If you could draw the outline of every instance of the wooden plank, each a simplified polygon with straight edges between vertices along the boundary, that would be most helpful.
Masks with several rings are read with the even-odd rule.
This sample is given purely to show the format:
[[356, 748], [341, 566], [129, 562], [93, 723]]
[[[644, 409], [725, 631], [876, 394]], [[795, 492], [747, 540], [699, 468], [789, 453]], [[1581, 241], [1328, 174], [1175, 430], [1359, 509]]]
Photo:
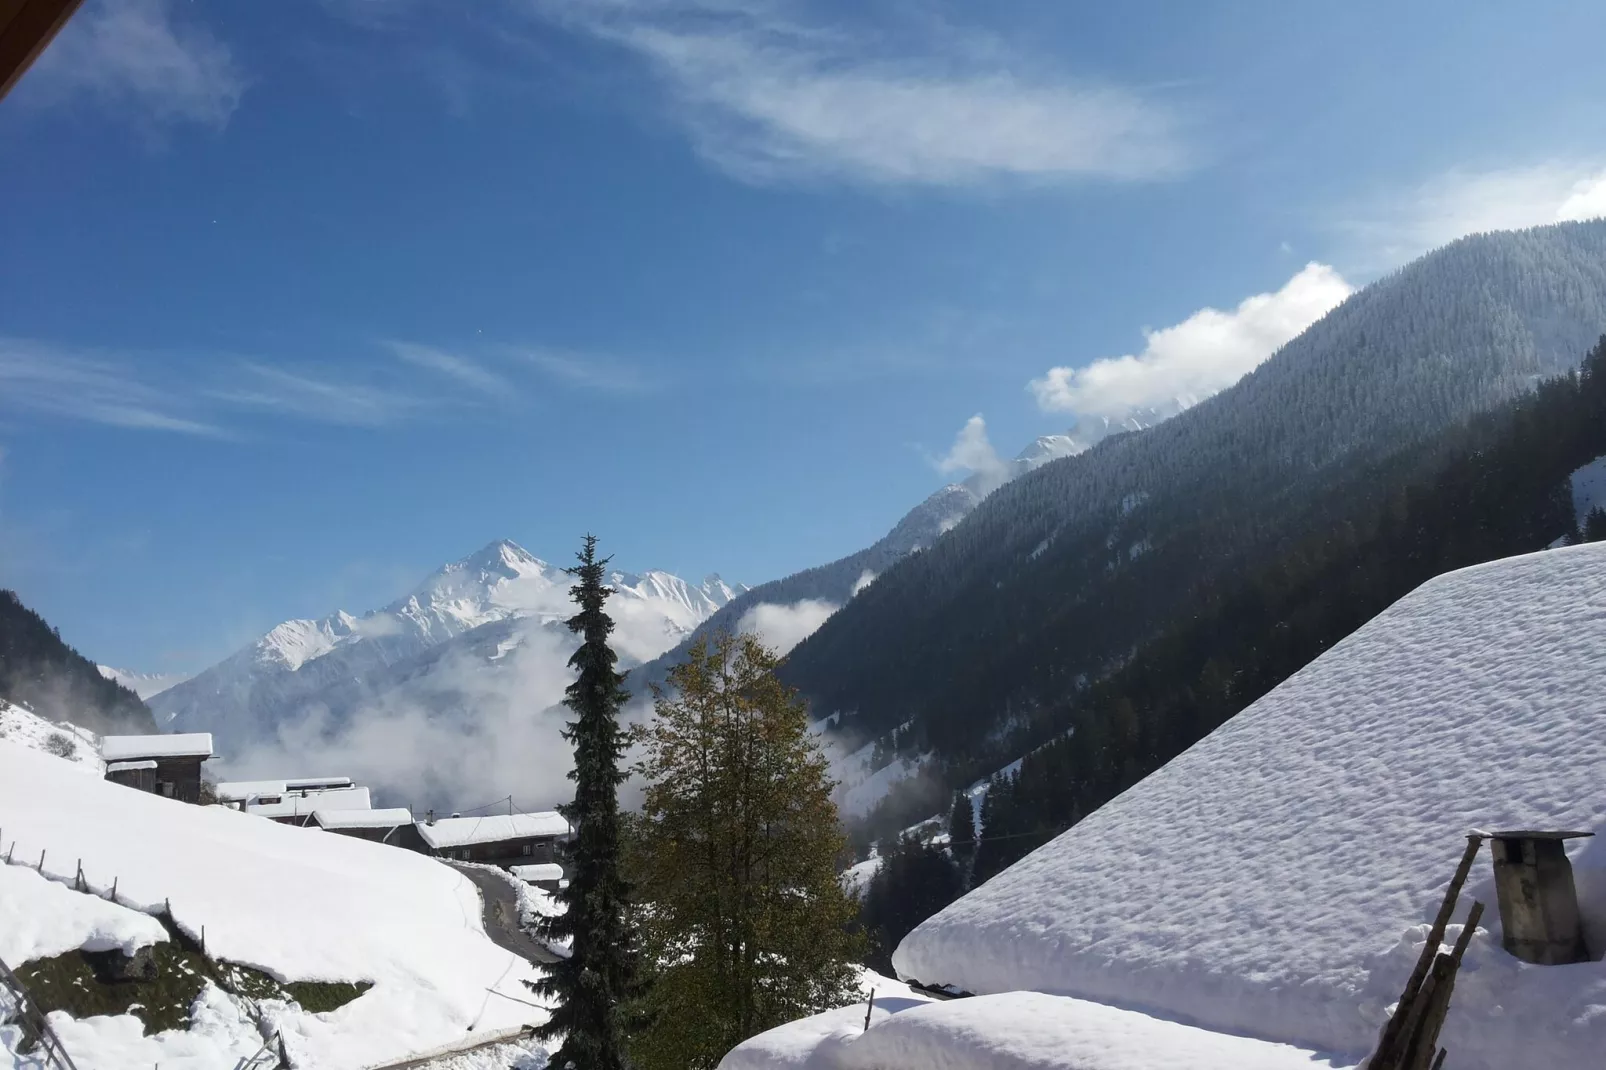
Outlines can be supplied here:
[[8, 93], [43, 51], [80, 5], [81, 0], [3, 0], [4, 6], [0, 8], [0, 100]]
[[1437, 955], [1459, 895], [1483, 842], [1481, 834], [1469, 834], [1463, 856], [1449, 885], [1422, 952], [1407, 982], [1396, 1010], [1386, 1025], [1369, 1065], [1372, 1070], [1392, 1070], [1399, 1062], [1403, 1040], [1401, 1033], [1406, 1019], [1410, 1017], [1420, 994], [1420, 990]]

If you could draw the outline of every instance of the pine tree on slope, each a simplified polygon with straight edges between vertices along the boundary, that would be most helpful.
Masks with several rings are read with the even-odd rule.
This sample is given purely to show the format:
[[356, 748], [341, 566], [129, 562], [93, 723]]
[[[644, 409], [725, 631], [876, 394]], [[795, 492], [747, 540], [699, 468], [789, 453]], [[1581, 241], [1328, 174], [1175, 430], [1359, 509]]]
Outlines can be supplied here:
[[548, 1022], [536, 1031], [539, 1038], [564, 1038], [549, 1063], [556, 1070], [623, 1070], [628, 1064], [621, 1004], [635, 992], [635, 943], [627, 915], [628, 888], [619, 871], [620, 823], [616, 788], [626, 777], [619, 767], [626, 743], [617, 716], [628, 696], [607, 638], [615, 625], [603, 608], [610, 592], [604, 584], [607, 559], [596, 558], [596, 537], [586, 535], [578, 566], [565, 571], [578, 578], [570, 593], [580, 610], [566, 625], [583, 639], [569, 663], [580, 675], [566, 690], [565, 704], [576, 715], [563, 734], [575, 747], [575, 798], [562, 812], [576, 828], [568, 886], [557, 893], [567, 912], [544, 923], [543, 934], [547, 939], [572, 938], [572, 956], [548, 968], [548, 976], [533, 986], [538, 993], [556, 998], [557, 1006]]
[[1606, 508], [1597, 506], [1587, 514], [1581, 527], [1581, 542], [1587, 542], [1606, 541]]
[[975, 852], [975, 829], [976, 815], [972, 801], [968, 793], [961, 791], [955, 793], [948, 824], [952, 856], [962, 878], [962, 886], [968, 886], [972, 860]]

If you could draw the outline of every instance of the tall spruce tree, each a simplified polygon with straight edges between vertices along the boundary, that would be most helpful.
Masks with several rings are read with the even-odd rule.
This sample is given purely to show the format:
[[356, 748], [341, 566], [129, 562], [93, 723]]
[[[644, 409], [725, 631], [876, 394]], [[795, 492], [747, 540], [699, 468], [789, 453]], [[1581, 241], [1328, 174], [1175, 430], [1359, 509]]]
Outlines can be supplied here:
[[556, 1009], [536, 1034], [544, 1039], [562, 1036], [562, 1045], [549, 1059], [554, 1070], [623, 1070], [628, 1064], [622, 1003], [635, 995], [636, 948], [628, 913], [628, 887], [620, 871], [620, 818], [616, 790], [625, 777], [619, 766], [628, 740], [618, 723], [619, 711], [628, 697], [608, 640], [615, 624], [603, 608], [610, 593], [604, 582], [608, 558], [596, 558], [596, 537], [587, 534], [576, 567], [565, 570], [577, 580], [570, 593], [580, 610], [566, 623], [583, 641], [568, 663], [579, 675], [566, 690], [565, 705], [576, 715], [563, 733], [575, 749], [575, 800], [561, 810], [575, 827], [568, 886], [556, 893], [566, 912], [543, 923], [547, 939], [571, 938], [572, 955], [549, 968], [547, 977], [533, 986], [538, 993], [556, 998]]
[[779, 659], [752, 636], [723, 634], [696, 642], [669, 676], [669, 691], [656, 689], [655, 718], [643, 737], [646, 796], [631, 838], [632, 874], [640, 903], [644, 971], [652, 983], [642, 1011], [649, 1025], [632, 1040], [632, 1055], [645, 1070], [711, 1070], [732, 1046], [762, 1030], [855, 1000], [860, 939], [848, 931], [856, 910], [837, 878], [845, 846], [825, 761], [808, 729], [805, 707], [773, 674]]
[[955, 793], [949, 817], [948, 828], [952, 856], [961, 876], [961, 887], [968, 887], [970, 872], [976, 846], [975, 826], [977, 817], [971, 798], [967, 792], [959, 791]]

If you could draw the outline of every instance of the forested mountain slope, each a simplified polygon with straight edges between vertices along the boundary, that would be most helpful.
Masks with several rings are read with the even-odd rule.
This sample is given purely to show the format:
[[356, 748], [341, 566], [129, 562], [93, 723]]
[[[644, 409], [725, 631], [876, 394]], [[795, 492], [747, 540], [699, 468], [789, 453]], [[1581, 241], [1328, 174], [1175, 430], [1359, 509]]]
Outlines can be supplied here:
[[102, 733], [135, 733], [156, 731], [151, 712], [134, 692], [103, 676], [96, 665], [73, 649], [36, 613], [23, 605], [12, 591], [0, 589], [0, 699], [22, 704], [49, 720], [66, 720]]
[[794, 650], [784, 673], [811, 700], [816, 717], [840, 712], [846, 730], [868, 737], [912, 721], [900, 737], [909, 753], [936, 752], [950, 784], [1010, 761], [1057, 731], [1042, 716], [1125, 663], [1144, 640], [1193, 614], [1202, 591], [1265, 560], [1321, 522], [1328, 497], [1347, 492], [1335, 481], [1459, 421], [1529, 391], [1540, 380], [1574, 367], [1606, 327], [1606, 221], [1473, 236], [1436, 251], [1351, 297], [1233, 388], [1148, 431], [1115, 437], [1080, 455], [1052, 462], [998, 490], [925, 552], [904, 558]]

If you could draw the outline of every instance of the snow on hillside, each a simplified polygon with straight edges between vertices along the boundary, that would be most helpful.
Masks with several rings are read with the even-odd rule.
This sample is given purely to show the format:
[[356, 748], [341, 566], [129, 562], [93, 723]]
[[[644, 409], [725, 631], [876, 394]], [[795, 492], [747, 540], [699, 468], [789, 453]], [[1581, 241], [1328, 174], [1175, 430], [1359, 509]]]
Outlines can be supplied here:
[[[899, 975], [984, 993], [1032, 990], [1152, 1009], [1208, 1027], [1364, 1056], [1411, 969], [1470, 828], [1606, 829], [1606, 694], [1600, 683], [1606, 648], [1606, 544], [1593, 544], [1502, 561], [1442, 576], [1412, 593], [1171, 763], [909, 934], [892, 957]], [[1442, 1040], [1457, 1067], [1597, 1067], [1606, 1043], [1606, 964], [1528, 967], [1502, 951], [1487, 847], [1461, 900], [1462, 917], [1474, 896], [1486, 904], [1485, 930], [1473, 938]], [[1582, 898], [1598, 948], [1606, 931], [1606, 849], [1575, 846]]]
[[73, 724], [51, 722], [24, 707], [0, 700], [0, 739], [9, 742], [65, 759], [81, 770], [98, 776], [104, 773], [104, 765], [99, 754], [97, 740], [94, 733]]
[[[466, 1032], [511, 1027], [541, 1019], [523, 982], [538, 976], [530, 964], [496, 947], [483, 933], [479, 893], [462, 875], [420, 854], [344, 836], [282, 825], [226, 809], [188, 805], [84, 776], [66, 762], [0, 739], [0, 829], [19, 860], [46, 852], [45, 871], [56, 879], [71, 879], [80, 860], [90, 888], [103, 895], [116, 879], [119, 901], [152, 913], [169, 900], [178, 925], [195, 935], [204, 927], [207, 950], [217, 958], [263, 969], [281, 980], [371, 981], [375, 986], [337, 1011], [315, 1016], [271, 1001], [263, 1006], [285, 1037], [294, 1065], [305, 1070], [355, 1070], [462, 1039]], [[84, 1070], [112, 1070], [151, 1065], [231, 1068], [236, 1063], [172, 1060], [156, 1051], [162, 1037], [140, 1039], [137, 1020], [121, 1015], [62, 1024], [63, 1037]], [[61, 947], [62, 938], [28, 934], [36, 905], [65, 894], [92, 905], [88, 895], [47, 889], [7, 871], [0, 888], [0, 946], [17, 954], [15, 943], [30, 941], [41, 950]], [[117, 912], [86, 905], [87, 921], [57, 920], [89, 938]]]
[[133, 691], [142, 699], [147, 699], [190, 678], [189, 674], [181, 673], [166, 673], [162, 674], [142, 673], [100, 665], [95, 666], [103, 677], [114, 680]]

